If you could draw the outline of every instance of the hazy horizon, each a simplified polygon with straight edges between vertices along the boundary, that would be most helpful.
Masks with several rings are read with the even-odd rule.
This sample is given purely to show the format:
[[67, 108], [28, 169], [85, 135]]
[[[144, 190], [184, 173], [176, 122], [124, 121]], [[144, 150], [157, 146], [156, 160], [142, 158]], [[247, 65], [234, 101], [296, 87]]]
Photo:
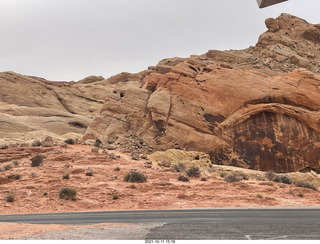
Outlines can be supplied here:
[[264, 9], [259, 9], [255, 0], [233, 0], [223, 1], [191, 0], [113, 0], [73, 0], [0, 0], [0, 26], [3, 32], [3, 36], [0, 40], [0, 71], [11, 71], [27, 75], [39, 76], [49, 80], [76, 81], [91, 75], [101, 75], [106, 78], [121, 72], [138, 72], [144, 70], [165, 58], [178, 57], [188, 57], [194, 54], [200, 55], [211, 49], [223, 50], [236, 49], [242, 49], [255, 45], [260, 34], [266, 31], [264, 20], [270, 17], [276, 18], [282, 13], [288, 13], [304, 19], [311, 23], [320, 23], [320, 17], [318, 13], [319, 0], [312, 0], [306, 1], [292, 0]]

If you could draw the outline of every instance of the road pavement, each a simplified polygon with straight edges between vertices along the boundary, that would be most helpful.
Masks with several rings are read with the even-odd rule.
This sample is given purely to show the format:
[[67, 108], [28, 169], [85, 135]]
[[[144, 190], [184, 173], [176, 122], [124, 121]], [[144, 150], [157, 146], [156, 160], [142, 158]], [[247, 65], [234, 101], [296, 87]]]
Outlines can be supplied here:
[[44, 224], [85, 225], [101, 223], [126, 223], [154, 225], [142, 239], [155, 240], [243, 240], [278, 240], [285, 239], [293, 240], [297, 239], [316, 240], [320, 240], [320, 235], [319, 231], [320, 223], [320, 208], [263, 208], [255, 209], [239, 208], [237, 209], [199, 209], [177, 210], [154, 210], [132, 211], [85, 212], [63, 213], [37, 214], [13, 215], [0, 215], [0, 222]]

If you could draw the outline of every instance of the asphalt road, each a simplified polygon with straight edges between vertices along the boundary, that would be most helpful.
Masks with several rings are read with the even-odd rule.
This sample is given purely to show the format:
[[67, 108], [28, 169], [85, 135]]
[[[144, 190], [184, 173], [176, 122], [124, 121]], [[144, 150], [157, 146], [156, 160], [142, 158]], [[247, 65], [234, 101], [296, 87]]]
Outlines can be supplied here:
[[313, 208], [297, 209], [284, 209], [268, 208], [266, 209], [201, 209], [179, 210], [161, 210], [127, 211], [91, 212], [64, 213], [40, 214], [12, 215], [0, 215], [0, 222], [26, 223], [37, 224], [51, 224], [84, 225], [102, 223], [126, 223], [143, 224], [158, 223], [155, 227], [150, 229], [144, 239], [155, 240], [195, 240], [199, 239], [208, 240], [267, 240], [274, 239], [279, 240], [284, 239], [297, 240], [320, 240], [320, 209]]

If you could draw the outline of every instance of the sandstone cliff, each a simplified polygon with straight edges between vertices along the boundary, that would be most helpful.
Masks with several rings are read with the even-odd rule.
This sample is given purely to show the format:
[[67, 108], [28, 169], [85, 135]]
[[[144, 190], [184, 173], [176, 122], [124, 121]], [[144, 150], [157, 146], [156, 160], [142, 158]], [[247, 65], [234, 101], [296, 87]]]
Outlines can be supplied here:
[[319, 58], [320, 30], [319, 25], [312, 25], [301, 19], [287, 14], [283, 14], [276, 19], [266, 19], [267, 32], [261, 35], [256, 46], [244, 50], [218, 51], [212, 50], [203, 55], [162, 60], [158, 65], [138, 74], [121, 74], [108, 79], [104, 82], [108, 87], [104, 104], [99, 114], [88, 127], [84, 139], [98, 138], [104, 142], [124, 147], [134, 138], [139, 139], [135, 146], [137, 150], [145, 144], [159, 150], [174, 148], [199, 151], [210, 153], [212, 162], [218, 164], [224, 164], [260, 170], [273, 170], [278, 172], [297, 171], [307, 169], [320, 170], [319, 138], [320, 128], [319, 96], [320, 76]]
[[276, 19], [266, 19], [267, 31], [260, 36], [256, 45], [243, 50], [235, 50], [223, 51], [211, 50], [202, 55], [193, 55], [188, 58], [176, 58], [166, 59], [138, 74], [122, 73], [106, 79], [100, 76], [90, 76], [78, 82], [54, 82], [36, 77], [29, 77], [10, 72], [0, 73], [0, 144], [29, 142], [49, 135], [59, 141], [69, 138], [80, 138], [84, 135], [83, 140], [99, 138], [104, 144], [130, 151], [135, 150], [147, 153], [153, 150], [182, 149], [199, 151], [209, 153], [213, 163], [237, 166], [260, 170], [273, 170], [279, 172], [306, 170], [320, 171], [319, 141], [320, 119], [319, 109], [320, 103], [319, 89], [320, 83], [320, 25], [314, 25], [294, 16], [283, 14]]
[[48, 135], [59, 140], [64, 140], [70, 137], [76, 137], [81, 138], [94, 116], [98, 114], [103, 104], [105, 93], [105, 86], [97, 82], [93, 84], [89, 84], [60, 82], [53, 82], [43, 79], [35, 77], [29, 77], [11, 72], [1, 72], [0, 77], [0, 144], [24, 143], [28, 143], [35, 139], [42, 140]]

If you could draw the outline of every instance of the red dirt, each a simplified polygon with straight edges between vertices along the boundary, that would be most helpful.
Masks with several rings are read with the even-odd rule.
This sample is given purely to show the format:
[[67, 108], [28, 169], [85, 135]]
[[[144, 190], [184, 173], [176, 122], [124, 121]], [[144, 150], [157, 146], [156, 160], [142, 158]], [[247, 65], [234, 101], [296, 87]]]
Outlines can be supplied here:
[[[33, 148], [23, 148], [27, 156], [29, 150], [31, 155], [18, 160], [19, 164], [11, 169], [0, 173], [0, 214], [42, 213], [49, 212], [91, 211], [126, 210], [159, 209], [213, 208], [275, 206], [313, 206], [320, 205], [320, 192], [309, 189], [292, 186], [293, 194], [289, 194], [290, 186], [273, 182], [272, 185], [254, 179], [233, 183], [227, 183], [215, 172], [204, 172], [208, 177], [208, 181], [202, 181], [198, 178], [191, 178], [189, 182], [182, 182], [177, 180], [180, 173], [172, 172], [153, 163], [152, 168], [145, 168], [144, 164], [146, 160], [134, 161], [127, 155], [114, 151], [107, 151], [122, 156], [118, 159], [111, 159], [100, 149], [99, 153], [91, 153], [91, 147], [82, 145], [68, 145], [67, 149], [57, 147], [45, 148], [43, 165], [39, 167], [31, 167], [30, 158], [36, 154]], [[147, 175], [147, 183], [134, 183], [136, 189], [129, 188], [132, 183], [124, 182], [123, 177], [131, 169], [136, 169]], [[62, 187], [77, 188], [76, 201], [60, 199], [59, 192]], [[21, 148], [10, 148], [1, 151], [1, 155], [12, 155], [21, 152]], [[15, 202], [6, 202], [6, 195], [10, 192], [15, 194]], [[90, 167], [93, 171], [93, 176], [86, 176], [86, 170]], [[70, 179], [61, 179], [64, 173], [70, 173]], [[113, 200], [113, 193], [118, 193], [118, 200]], [[20, 174], [22, 178], [15, 180], [15, 174]], [[298, 197], [298, 192], [303, 192], [303, 197]], [[114, 171], [116, 167], [120, 167], [120, 171]], [[35, 173], [34, 177], [30, 176], [31, 171]], [[264, 197], [260, 198], [256, 194], [260, 194]], [[66, 168], [68, 164], [73, 166]]]

